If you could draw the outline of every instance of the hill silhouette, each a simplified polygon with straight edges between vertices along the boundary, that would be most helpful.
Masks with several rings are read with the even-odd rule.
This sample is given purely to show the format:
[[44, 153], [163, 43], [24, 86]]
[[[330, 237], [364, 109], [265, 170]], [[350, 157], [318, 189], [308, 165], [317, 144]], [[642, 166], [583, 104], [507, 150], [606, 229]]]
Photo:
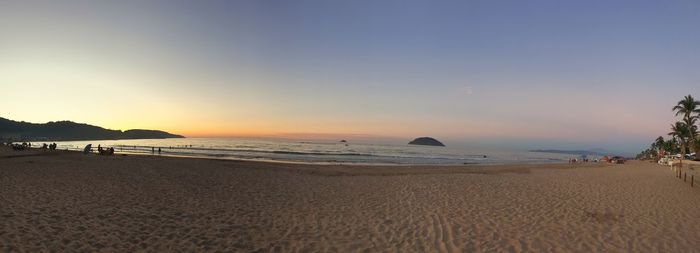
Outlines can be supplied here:
[[43, 140], [52, 141], [96, 140], [101, 139], [109, 140], [126, 139], [153, 139], [176, 138], [184, 138], [184, 136], [172, 134], [163, 131], [155, 130], [145, 130], [137, 129], [124, 131], [107, 129], [97, 126], [69, 121], [64, 121], [50, 122], [41, 124], [15, 121], [0, 117], [0, 140], [23, 141], [39, 141]]

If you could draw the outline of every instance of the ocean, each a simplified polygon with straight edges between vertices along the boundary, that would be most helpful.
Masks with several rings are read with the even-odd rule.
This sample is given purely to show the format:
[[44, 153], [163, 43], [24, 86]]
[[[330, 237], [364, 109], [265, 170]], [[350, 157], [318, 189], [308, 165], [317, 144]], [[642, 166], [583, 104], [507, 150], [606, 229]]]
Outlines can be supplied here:
[[[117, 154], [134, 154], [243, 160], [330, 164], [375, 164], [398, 165], [449, 165], [484, 164], [562, 163], [567, 161], [573, 155], [533, 152], [518, 150], [513, 150], [427, 146], [374, 144], [349, 142], [282, 140], [229, 138], [184, 138], [180, 139], [152, 139], [118, 140], [67, 141], [57, 142], [58, 149], [82, 151], [87, 144], [91, 144], [94, 150], [100, 145], [104, 147], [114, 147]], [[43, 143], [35, 142], [33, 146], [38, 146]], [[157, 153], [160, 147], [161, 153]]]

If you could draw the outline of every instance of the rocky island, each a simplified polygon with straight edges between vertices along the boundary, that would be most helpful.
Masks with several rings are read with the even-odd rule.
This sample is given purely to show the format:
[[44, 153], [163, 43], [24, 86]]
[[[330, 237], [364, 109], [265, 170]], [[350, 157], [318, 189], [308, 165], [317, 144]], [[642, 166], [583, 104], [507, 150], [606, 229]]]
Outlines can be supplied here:
[[408, 143], [410, 145], [417, 145], [436, 146], [442, 146], [444, 147], [445, 145], [439, 141], [433, 138], [429, 137], [419, 137]]

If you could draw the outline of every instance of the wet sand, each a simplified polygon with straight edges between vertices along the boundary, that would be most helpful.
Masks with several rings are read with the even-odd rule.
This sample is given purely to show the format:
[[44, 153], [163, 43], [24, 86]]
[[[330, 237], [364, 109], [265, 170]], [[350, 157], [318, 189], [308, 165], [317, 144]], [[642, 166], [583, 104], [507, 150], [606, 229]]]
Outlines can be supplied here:
[[76, 251], [132, 252], [137, 251], [260, 252], [482, 252], [505, 251], [564, 252], [693, 252], [700, 246], [700, 187], [693, 188], [674, 177], [667, 167], [636, 160], [622, 166], [613, 164], [474, 166], [329, 166], [251, 162], [130, 155], [107, 157], [70, 152], [14, 151], [0, 146], [0, 251], [55, 252]]

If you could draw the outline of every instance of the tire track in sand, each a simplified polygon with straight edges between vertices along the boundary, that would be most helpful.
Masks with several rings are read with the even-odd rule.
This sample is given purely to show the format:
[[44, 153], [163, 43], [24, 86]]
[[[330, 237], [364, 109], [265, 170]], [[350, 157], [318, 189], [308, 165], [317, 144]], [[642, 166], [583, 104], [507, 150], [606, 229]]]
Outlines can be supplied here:
[[441, 215], [435, 214], [430, 214], [430, 221], [433, 229], [434, 241], [435, 246], [439, 249], [439, 252], [458, 252], [457, 247], [454, 243], [454, 235], [452, 230], [445, 218]]

